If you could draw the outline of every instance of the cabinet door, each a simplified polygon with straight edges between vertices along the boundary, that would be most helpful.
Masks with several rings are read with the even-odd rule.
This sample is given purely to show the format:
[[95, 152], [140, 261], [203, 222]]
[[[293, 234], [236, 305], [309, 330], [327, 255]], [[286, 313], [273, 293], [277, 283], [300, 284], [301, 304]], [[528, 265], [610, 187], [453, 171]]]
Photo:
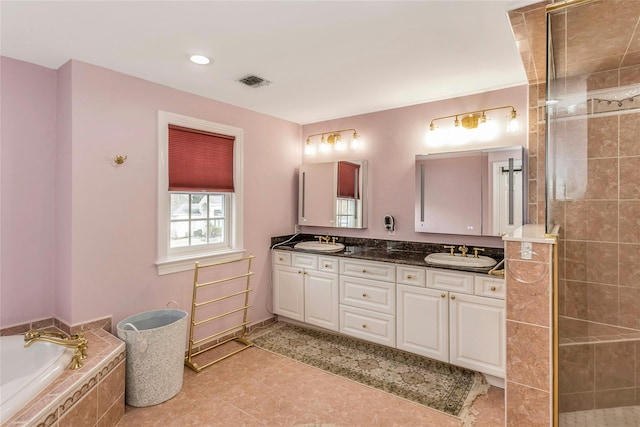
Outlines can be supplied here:
[[490, 375], [505, 378], [506, 338], [505, 302], [502, 300], [455, 293], [451, 293], [449, 310], [450, 318], [450, 360], [452, 364], [476, 370]]
[[402, 285], [397, 285], [397, 348], [445, 362], [449, 362], [448, 300], [446, 291]]
[[327, 329], [335, 331], [339, 331], [339, 284], [338, 275], [324, 272], [312, 271], [307, 271], [304, 277], [305, 322], [311, 324]]
[[273, 270], [273, 311], [277, 314], [295, 320], [304, 321], [304, 280], [303, 269], [279, 265], [274, 265]]

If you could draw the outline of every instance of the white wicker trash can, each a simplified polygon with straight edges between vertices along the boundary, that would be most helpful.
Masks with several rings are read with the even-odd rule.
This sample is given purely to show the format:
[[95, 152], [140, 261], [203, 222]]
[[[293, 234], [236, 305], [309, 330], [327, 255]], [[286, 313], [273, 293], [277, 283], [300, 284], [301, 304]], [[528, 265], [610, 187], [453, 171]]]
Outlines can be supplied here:
[[144, 407], [161, 403], [175, 396], [182, 389], [188, 313], [184, 311], [175, 309], [161, 309], [141, 313], [128, 317], [117, 324], [117, 336], [126, 343], [126, 366], [125, 399], [128, 405], [136, 407]]

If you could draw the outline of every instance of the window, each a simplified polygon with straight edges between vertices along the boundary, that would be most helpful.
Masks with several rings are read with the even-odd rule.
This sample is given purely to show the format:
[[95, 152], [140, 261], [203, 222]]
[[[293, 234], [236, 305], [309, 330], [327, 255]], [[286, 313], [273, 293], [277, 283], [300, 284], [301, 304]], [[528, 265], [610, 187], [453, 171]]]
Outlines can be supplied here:
[[177, 248], [192, 247], [202, 245], [213, 245], [226, 247], [228, 239], [226, 206], [229, 204], [225, 193], [170, 193], [171, 212], [170, 225], [170, 248]]
[[242, 129], [160, 111], [158, 117], [159, 153], [158, 198], [158, 255], [156, 263], [159, 275], [192, 269], [195, 261], [204, 262], [220, 261], [242, 256], [242, 157], [243, 133]]

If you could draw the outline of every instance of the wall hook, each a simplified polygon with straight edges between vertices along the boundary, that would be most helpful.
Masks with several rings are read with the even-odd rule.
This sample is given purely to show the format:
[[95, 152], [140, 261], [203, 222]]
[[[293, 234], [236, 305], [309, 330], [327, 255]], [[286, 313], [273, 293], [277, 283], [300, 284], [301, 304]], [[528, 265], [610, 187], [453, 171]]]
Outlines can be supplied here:
[[127, 156], [125, 155], [117, 155], [113, 158], [113, 162], [117, 165], [121, 165], [127, 160]]

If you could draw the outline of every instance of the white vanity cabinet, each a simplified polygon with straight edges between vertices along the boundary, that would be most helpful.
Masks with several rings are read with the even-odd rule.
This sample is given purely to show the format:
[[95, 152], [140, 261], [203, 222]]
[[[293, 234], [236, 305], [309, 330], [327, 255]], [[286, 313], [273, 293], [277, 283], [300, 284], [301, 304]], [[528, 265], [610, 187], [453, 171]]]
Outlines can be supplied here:
[[273, 309], [274, 313], [290, 319], [308, 323], [335, 331], [339, 331], [338, 294], [339, 290], [338, 279], [338, 265], [337, 258], [281, 251], [273, 251]]
[[329, 255], [273, 250], [273, 283], [274, 313], [287, 318], [445, 362], [483, 372], [490, 384], [503, 387], [506, 361], [505, 279], [482, 274], [348, 258]]
[[397, 304], [397, 348], [428, 357], [482, 372], [499, 379], [488, 378], [493, 385], [502, 386], [505, 373], [506, 337], [504, 290], [504, 280], [490, 276], [425, 268], [426, 282], [407, 285], [398, 267]]
[[340, 332], [344, 334], [391, 347], [395, 347], [395, 315], [396, 311], [395, 288], [395, 264], [346, 259], [340, 259]]

